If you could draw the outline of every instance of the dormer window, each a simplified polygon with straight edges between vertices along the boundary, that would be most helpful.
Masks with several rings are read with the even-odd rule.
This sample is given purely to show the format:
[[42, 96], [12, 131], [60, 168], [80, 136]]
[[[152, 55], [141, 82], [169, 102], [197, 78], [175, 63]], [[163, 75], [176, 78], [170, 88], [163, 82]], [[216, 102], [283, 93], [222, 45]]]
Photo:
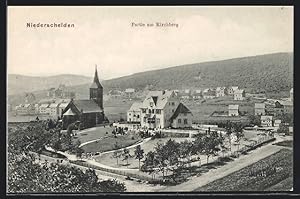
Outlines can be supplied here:
[[150, 102], [150, 106], [153, 107], [154, 103], [153, 105], [153, 102]]

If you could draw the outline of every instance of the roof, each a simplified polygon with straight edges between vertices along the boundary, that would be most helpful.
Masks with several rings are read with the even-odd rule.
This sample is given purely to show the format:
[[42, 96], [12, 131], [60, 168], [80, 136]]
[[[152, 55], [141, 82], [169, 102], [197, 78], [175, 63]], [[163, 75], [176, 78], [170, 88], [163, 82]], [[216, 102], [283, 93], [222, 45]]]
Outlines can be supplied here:
[[170, 119], [171, 120], [176, 119], [174, 118], [178, 118], [176, 117], [181, 113], [189, 113], [193, 114], [192, 113], [184, 104], [180, 103], [178, 104], [180, 105], [178, 105], [176, 110]]
[[241, 94], [245, 91], [242, 89], [237, 89], [233, 92], [236, 94]]
[[103, 88], [102, 85], [101, 85], [99, 80], [97, 70], [97, 66], [95, 69], [94, 79], [92, 85], [91, 84], [90, 88]]
[[148, 107], [148, 106], [150, 102], [154, 102], [157, 109], [163, 109], [167, 103], [169, 98], [171, 97], [172, 93], [175, 93], [172, 91], [149, 91], [149, 92], [146, 97], [142, 104], [141, 108], [146, 107], [144, 108]]
[[127, 93], [131, 93], [135, 92], [135, 89], [133, 88], [128, 88], [124, 91]]
[[263, 103], [255, 103], [255, 108], [265, 108], [265, 104]]
[[293, 102], [291, 101], [287, 101], [289, 100], [285, 101], [280, 101], [279, 103], [284, 106], [293, 106]]
[[291, 88], [290, 92], [293, 93], [293, 88]]
[[62, 115], [66, 116], [64, 115], [75, 115], [77, 114], [73, 112], [71, 108], [70, 108]]
[[97, 103], [92, 100], [73, 100], [73, 103], [76, 108], [80, 111], [83, 111], [83, 113], [100, 112], [104, 111], [99, 107]]
[[229, 105], [229, 107], [227, 108], [237, 110], [239, 109], [239, 105]]
[[276, 120], [273, 122], [277, 123], [281, 123], [281, 120]]
[[49, 104], [41, 104], [40, 108], [48, 108], [49, 106]]
[[261, 120], [272, 120], [273, 116], [261, 116]]
[[59, 104], [57, 103], [54, 103], [50, 104], [49, 108], [57, 108]]
[[30, 104], [25, 104], [24, 107], [26, 108], [30, 107]]
[[67, 107], [69, 103], [62, 103], [58, 105], [60, 106], [58, 107], [62, 108], [66, 108]]
[[137, 102], [133, 103], [129, 110], [130, 111], [140, 111], [140, 107], [142, 106], [142, 102]]
[[217, 87], [216, 90], [217, 91], [225, 90], [227, 88], [223, 87]]
[[236, 90], [238, 90], [238, 86], [234, 86], [230, 87], [230, 88], [235, 91]]

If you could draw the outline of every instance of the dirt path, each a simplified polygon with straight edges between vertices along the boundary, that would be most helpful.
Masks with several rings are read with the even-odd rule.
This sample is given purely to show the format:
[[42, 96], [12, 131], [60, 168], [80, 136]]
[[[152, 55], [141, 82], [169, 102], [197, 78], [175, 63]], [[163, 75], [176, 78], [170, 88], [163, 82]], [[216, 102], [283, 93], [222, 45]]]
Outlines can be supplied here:
[[181, 184], [175, 186], [171, 186], [158, 190], [161, 192], [179, 192], [192, 191], [211, 182], [226, 176], [245, 167], [262, 159], [275, 153], [281, 149], [283, 147], [276, 146], [271, 143], [269, 144], [261, 147], [253, 151], [249, 152], [249, 154], [247, 155], [241, 156], [237, 159], [219, 168], [211, 170], [204, 174], [198, 177], [197, 176], [190, 178], [190, 180]]

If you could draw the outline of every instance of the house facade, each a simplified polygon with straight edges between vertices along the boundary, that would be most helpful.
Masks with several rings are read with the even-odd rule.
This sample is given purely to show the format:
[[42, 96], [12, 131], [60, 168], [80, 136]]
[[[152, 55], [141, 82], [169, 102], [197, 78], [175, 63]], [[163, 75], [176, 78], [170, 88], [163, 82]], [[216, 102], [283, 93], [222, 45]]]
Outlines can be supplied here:
[[255, 110], [255, 115], [260, 115], [258, 116], [265, 115], [265, 103], [255, 103], [255, 108], [254, 106]]
[[227, 90], [227, 95], [234, 95], [234, 91], [238, 89], [238, 86], [234, 86], [232, 87], [228, 87]]
[[217, 87], [216, 90], [216, 97], [224, 97], [226, 95], [227, 91], [226, 87]]
[[234, 100], [240, 101], [245, 99], [245, 91], [242, 89], [238, 89], [234, 91]]
[[140, 122], [141, 120], [141, 111], [140, 107], [142, 106], [142, 102], [136, 102], [134, 103], [133, 103], [129, 110], [127, 112], [127, 122]]
[[211, 89], [204, 89], [202, 94], [204, 99], [212, 99], [216, 97], [216, 93], [215, 90]]
[[182, 120], [182, 123], [178, 124], [173, 124], [174, 128], [178, 128], [182, 126], [187, 126], [191, 124], [191, 117], [192, 113], [187, 111], [189, 109], [182, 104], [181, 104], [178, 96], [172, 91], [150, 91], [143, 102], [141, 106], [141, 127], [149, 128], [153, 129], [154, 128], [165, 128], [172, 127], [172, 123], [177, 119], [177, 122]]
[[266, 127], [272, 127], [273, 125], [273, 117], [272, 116], [268, 116], [264, 115], [266, 116], [261, 116], [261, 126]]
[[239, 116], [239, 105], [229, 105], [228, 108], [228, 116]]
[[39, 107], [39, 113], [42, 114], [49, 114], [50, 110], [49, 112], [49, 104], [41, 104]]

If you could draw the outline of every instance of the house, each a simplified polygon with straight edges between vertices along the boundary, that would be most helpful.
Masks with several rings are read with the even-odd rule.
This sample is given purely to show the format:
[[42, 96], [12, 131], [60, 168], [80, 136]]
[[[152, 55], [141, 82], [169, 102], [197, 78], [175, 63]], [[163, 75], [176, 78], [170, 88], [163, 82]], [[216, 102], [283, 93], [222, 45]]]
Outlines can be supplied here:
[[28, 109], [30, 105], [31, 104], [21, 104], [17, 106], [16, 107], [16, 114], [19, 115], [28, 115], [29, 113]]
[[115, 90], [110, 90], [108, 93], [109, 96], [114, 97], [121, 97], [123, 93], [121, 92], [123, 91]]
[[228, 87], [227, 90], [227, 95], [234, 95], [234, 91], [238, 89], [238, 86], [234, 86], [232, 87]]
[[141, 111], [140, 107], [142, 106], [142, 102], [137, 102], [133, 103], [129, 110], [127, 112], [127, 121], [130, 122], [140, 122], [141, 120]]
[[272, 127], [273, 125], [273, 120], [272, 122], [273, 117], [272, 116], [268, 116], [264, 115], [266, 116], [261, 116], [261, 126], [266, 127]]
[[45, 104], [41, 104], [39, 107], [39, 114], [49, 114], [50, 112], [49, 108], [49, 104], [47, 103]]
[[71, 100], [67, 106], [63, 111], [62, 113], [63, 117], [63, 128], [65, 129], [71, 124], [78, 121], [82, 124], [82, 128], [87, 128], [94, 127], [107, 121], [104, 114], [103, 105], [103, 89], [102, 85], [101, 85], [98, 77], [97, 68], [96, 68], [93, 82], [89, 89], [90, 95], [90, 99], [84, 100], [77, 100], [71, 99]]
[[35, 114], [39, 114], [39, 104], [34, 104], [34, 110]]
[[187, 90], [184, 90], [180, 92], [179, 91], [178, 97], [179, 95], [181, 99], [187, 99], [187, 100], [191, 98], [191, 94], [189, 89], [185, 89]]
[[283, 113], [288, 114], [292, 114], [293, 112], [293, 101], [281, 101], [280, 104], [283, 105]]
[[212, 99], [216, 97], [216, 93], [215, 90], [208, 88], [206, 89], [204, 89], [202, 93], [203, 98], [206, 99]]
[[[192, 114], [184, 105], [179, 102], [179, 97], [175, 95], [174, 91], [150, 91], [147, 95], [143, 102], [141, 106], [141, 127], [148, 128], [166, 128], [170, 127], [179, 128], [183, 126], [186, 127], [192, 124]], [[180, 119], [180, 123], [178, 123], [178, 119]]]
[[245, 91], [242, 89], [238, 89], [234, 91], [234, 100], [238, 100], [238, 101], [246, 99], [245, 98]]
[[135, 93], [135, 89], [133, 88], [129, 88], [125, 89], [125, 93], [124, 91], [125, 94], [128, 98], [132, 98], [133, 94]]
[[288, 129], [289, 129], [289, 133], [293, 133], [293, 126], [289, 126]]
[[274, 127], [279, 127], [281, 123], [281, 120], [278, 120], [278, 119], [274, 121]]
[[231, 116], [238, 116], [239, 114], [239, 105], [229, 105], [228, 108], [228, 115]]
[[195, 92], [194, 94], [193, 92], [192, 98], [195, 99], [202, 99], [202, 93], [201, 92], [197, 93], [199, 92]]
[[276, 116], [281, 115], [284, 113], [284, 106], [278, 101], [275, 102], [275, 103], [270, 106], [269, 105], [266, 109], [267, 114], [270, 115]]
[[227, 91], [226, 87], [217, 87], [216, 90], [216, 97], [222, 97], [226, 95]]
[[254, 110], [255, 108], [255, 115], [265, 115], [265, 103], [255, 103]]
[[53, 117], [58, 117], [59, 115], [59, 110], [58, 112], [59, 108], [59, 104], [57, 103], [53, 103], [49, 105], [49, 115]]
[[61, 102], [60, 104], [59, 102], [58, 111], [58, 116], [61, 117], [62, 115], [62, 113], [67, 106], [68, 106], [69, 102]]
[[294, 96], [293, 93], [293, 88], [291, 88], [290, 93], [290, 101], [294, 102], [293, 101]]

